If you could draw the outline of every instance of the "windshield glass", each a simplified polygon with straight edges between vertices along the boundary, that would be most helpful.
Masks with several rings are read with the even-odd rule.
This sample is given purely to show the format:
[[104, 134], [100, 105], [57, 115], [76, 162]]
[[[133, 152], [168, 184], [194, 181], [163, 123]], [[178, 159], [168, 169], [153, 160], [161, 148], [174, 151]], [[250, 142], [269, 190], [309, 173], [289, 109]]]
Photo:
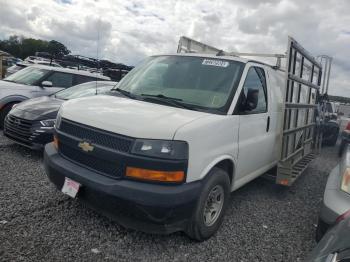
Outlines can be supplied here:
[[74, 86], [56, 93], [54, 96], [59, 99], [66, 100], [82, 97], [95, 95], [96, 93], [96, 87], [97, 89], [97, 94], [101, 94], [110, 91], [110, 89], [117, 83], [113, 82], [98, 82], [95, 81], [86, 83]]
[[35, 84], [42, 78], [51, 71], [47, 70], [33, 67], [28, 67], [11, 75], [3, 80], [8, 81], [27, 85], [31, 85]]
[[130, 94], [138, 96], [154, 96], [181, 101], [181, 103], [194, 106], [198, 109], [205, 109], [215, 111], [226, 111], [239, 82], [244, 66], [242, 62], [214, 58], [210, 58], [183, 56], [158, 56], [156, 57], [151, 57], [124, 77], [122, 81], [118, 84], [117, 88], [130, 92]]

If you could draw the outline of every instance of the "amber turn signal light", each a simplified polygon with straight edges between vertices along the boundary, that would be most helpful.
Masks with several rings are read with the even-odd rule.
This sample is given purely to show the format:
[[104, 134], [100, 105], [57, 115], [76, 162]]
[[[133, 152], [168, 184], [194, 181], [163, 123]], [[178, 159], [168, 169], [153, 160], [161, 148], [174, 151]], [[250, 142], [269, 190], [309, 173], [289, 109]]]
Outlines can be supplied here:
[[53, 138], [53, 144], [56, 149], [58, 149], [58, 139], [57, 135], [54, 135]]
[[170, 182], [181, 182], [183, 181], [185, 176], [184, 171], [162, 171], [145, 169], [132, 167], [127, 167], [126, 170], [126, 176], [132, 178], [151, 181]]

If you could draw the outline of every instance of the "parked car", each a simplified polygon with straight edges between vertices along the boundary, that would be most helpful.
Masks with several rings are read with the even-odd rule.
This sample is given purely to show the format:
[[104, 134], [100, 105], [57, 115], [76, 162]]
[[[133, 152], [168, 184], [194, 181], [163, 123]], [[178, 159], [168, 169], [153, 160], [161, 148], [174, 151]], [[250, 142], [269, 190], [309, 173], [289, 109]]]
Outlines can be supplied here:
[[331, 172], [328, 179], [324, 195], [316, 233], [316, 239], [320, 240], [327, 230], [331, 227], [336, 223], [338, 217], [345, 213], [348, 210], [350, 210], [350, 148], [347, 148], [340, 162]]
[[348, 123], [343, 131], [342, 130], [341, 136], [341, 140], [338, 152], [339, 157], [340, 155], [341, 157], [344, 151], [350, 143], [350, 122], [348, 122]]
[[45, 96], [37, 98], [29, 99], [23, 102], [14, 105], [12, 109], [7, 116], [5, 120], [4, 131], [4, 135], [17, 143], [35, 150], [41, 150], [45, 144], [51, 142], [53, 139], [53, 129], [59, 108], [64, 101], [72, 99], [107, 93], [118, 82], [106, 81], [93, 81], [74, 86], [58, 92], [50, 96]]
[[329, 230], [314, 249], [305, 261], [306, 262], [350, 262], [350, 210], [342, 216], [338, 218], [336, 225], [334, 225], [332, 229]]
[[340, 124], [339, 126], [338, 118], [336, 110], [336, 104], [333, 102], [325, 102], [320, 106], [324, 107], [325, 120], [322, 126], [323, 134], [323, 143], [324, 145], [333, 146], [335, 145], [339, 136]]
[[40, 65], [32, 65], [11, 75], [3, 80], [0, 81], [0, 127], [2, 127], [7, 114], [11, 109], [13, 105], [30, 98], [45, 96], [55, 93], [63, 89], [79, 84], [96, 80], [110, 80], [110, 78], [105, 76], [97, 75], [83, 71]]
[[33, 65], [25, 62], [17, 62], [17, 63], [13, 65], [8, 68], [7, 69], [6, 74], [5, 72], [5, 77], [7, 77], [17, 72], [22, 69], [25, 69], [23, 68], [30, 66], [28, 65]]
[[27, 61], [19, 62], [12, 66], [8, 68], [5, 76], [7, 77], [20, 70], [27, 67], [32, 65], [34, 64], [41, 65], [45, 65], [55, 67], [61, 67], [62, 69], [62, 66], [57, 63], [54, 62], [37, 60], [38, 61]]

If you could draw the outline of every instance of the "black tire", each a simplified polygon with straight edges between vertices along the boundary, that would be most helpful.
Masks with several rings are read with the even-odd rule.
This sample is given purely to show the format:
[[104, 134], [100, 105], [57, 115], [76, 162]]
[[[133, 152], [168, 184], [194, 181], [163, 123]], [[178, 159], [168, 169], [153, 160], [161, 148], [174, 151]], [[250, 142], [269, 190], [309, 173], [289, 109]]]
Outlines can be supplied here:
[[329, 225], [325, 223], [325, 222], [320, 219], [319, 218], [317, 227], [316, 232], [316, 236], [315, 238], [317, 242], [319, 242], [325, 234], [327, 231], [329, 227]]
[[[189, 237], [198, 241], [203, 241], [209, 238], [217, 232], [223, 221], [224, 216], [230, 196], [230, 182], [228, 174], [223, 170], [219, 168], [213, 168], [209, 173], [207, 177], [204, 181], [204, 185], [200, 196], [194, 213], [189, 223], [187, 228], [186, 233]], [[205, 222], [204, 215], [205, 208], [207, 204], [208, 196], [211, 195], [211, 192], [215, 192], [216, 189], [218, 189], [222, 192], [223, 200], [222, 198], [223, 203], [220, 211], [213, 217], [216, 217], [213, 224], [209, 225]]]
[[7, 115], [12, 108], [15, 103], [10, 103], [6, 105], [5, 105], [0, 112], [0, 128], [1, 130], [4, 126], [4, 122]]

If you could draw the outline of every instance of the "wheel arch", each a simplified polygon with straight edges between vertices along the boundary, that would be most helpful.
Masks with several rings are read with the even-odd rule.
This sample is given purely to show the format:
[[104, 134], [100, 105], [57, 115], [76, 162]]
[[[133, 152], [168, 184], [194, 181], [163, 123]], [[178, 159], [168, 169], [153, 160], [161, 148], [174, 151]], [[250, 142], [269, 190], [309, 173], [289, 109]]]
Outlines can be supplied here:
[[24, 96], [18, 95], [14, 95], [12, 96], [8, 96], [0, 100], [0, 111], [6, 106], [9, 104], [19, 102], [21, 102], [28, 99], [29, 98]]
[[231, 183], [231, 188], [233, 187], [235, 175], [235, 170], [236, 164], [235, 160], [232, 156], [226, 155], [218, 158], [213, 161], [206, 167], [202, 173], [201, 178], [205, 179], [205, 178], [214, 167], [222, 169], [227, 172], [228, 176], [229, 174], [230, 185]]

